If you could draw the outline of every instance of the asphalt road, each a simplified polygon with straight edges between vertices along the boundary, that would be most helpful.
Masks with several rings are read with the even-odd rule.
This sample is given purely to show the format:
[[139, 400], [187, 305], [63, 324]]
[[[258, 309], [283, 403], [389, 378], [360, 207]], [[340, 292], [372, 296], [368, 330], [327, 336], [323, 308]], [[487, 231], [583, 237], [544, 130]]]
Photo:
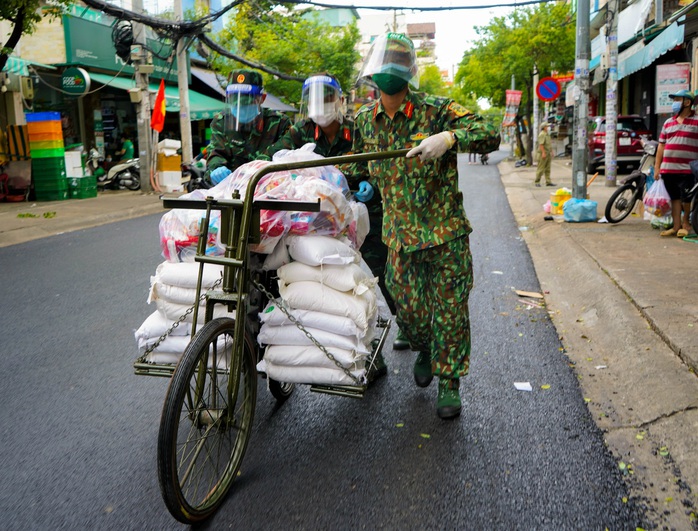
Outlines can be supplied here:
[[[203, 528], [274, 529], [634, 529], [644, 521], [630, 501], [616, 463], [605, 448], [602, 435], [592, 420], [546, 310], [523, 306], [511, 288], [539, 292], [538, 280], [498, 178], [495, 155], [488, 166], [461, 166], [461, 186], [474, 232], [471, 236], [476, 280], [470, 303], [473, 341], [471, 374], [462, 384], [463, 413], [457, 421], [442, 421], [435, 415], [436, 385], [421, 390], [412, 383], [413, 353], [387, 352], [389, 373], [360, 400], [319, 395], [299, 386], [290, 400], [279, 408], [261, 381], [253, 436], [238, 479], [219, 513]], [[156, 437], [167, 380], [133, 376], [131, 365], [136, 356], [133, 332], [153, 309], [145, 304], [149, 279], [159, 261], [158, 214], [0, 249], [0, 310], [6, 323], [1, 337], [0, 442], [3, 479], [0, 489], [0, 511], [3, 529], [172, 529], [182, 527], [169, 516], [160, 496], [156, 468]], [[533, 392], [517, 391], [513, 382], [531, 382]]]

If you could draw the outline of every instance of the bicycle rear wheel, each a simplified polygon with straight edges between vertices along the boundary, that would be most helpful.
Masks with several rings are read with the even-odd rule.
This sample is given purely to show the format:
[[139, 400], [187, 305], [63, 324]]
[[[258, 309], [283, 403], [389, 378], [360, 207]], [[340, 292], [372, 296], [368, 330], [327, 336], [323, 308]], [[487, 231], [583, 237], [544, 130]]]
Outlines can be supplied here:
[[197, 334], [186, 350], [172, 378], [163, 409], [158, 439], [158, 473], [161, 491], [167, 508], [176, 519], [184, 523], [192, 524], [210, 517], [222, 502], [238, 471], [251, 433], [256, 397], [257, 378], [253, 350], [246, 337], [242, 358], [237, 364], [232, 360], [235, 320], [227, 318], [218, 318], [207, 323]]
[[698, 192], [695, 192], [691, 203], [690, 212], [691, 223], [694, 233], [698, 234]]

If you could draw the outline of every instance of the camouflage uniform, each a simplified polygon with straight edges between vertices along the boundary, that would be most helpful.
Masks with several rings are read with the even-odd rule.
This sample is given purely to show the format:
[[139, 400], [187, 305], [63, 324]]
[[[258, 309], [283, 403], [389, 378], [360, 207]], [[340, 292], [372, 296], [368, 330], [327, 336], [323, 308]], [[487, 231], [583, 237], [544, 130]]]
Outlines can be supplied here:
[[[464, 210], [462, 193], [458, 189], [457, 153], [454, 147], [439, 159], [422, 163], [418, 157], [372, 161], [367, 164], [370, 179], [385, 199], [385, 213], [383, 221], [382, 236], [389, 249], [387, 269], [387, 285], [397, 305], [397, 324], [406, 334], [414, 350], [431, 353], [433, 374], [448, 379], [456, 379], [467, 374], [469, 367], [470, 341], [468, 299], [472, 283], [472, 267], [468, 236], [471, 229]], [[444, 131], [451, 131], [455, 134], [457, 151], [487, 153], [497, 150], [500, 139], [496, 129], [452, 100], [418, 94], [409, 90], [401, 106], [392, 119], [386, 114], [380, 99], [361, 107], [355, 119], [354, 152], [372, 152], [416, 147], [425, 137]]]
[[271, 160], [267, 150], [284, 135], [291, 125], [290, 119], [281, 113], [262, 107], [262, 114], [257, 118], [252, 131], [226, 131], [226, 114], [218, 113], [214, 118], [211, 125], [211, 138], [207, 160], [206, 179], [211, 171], [224, 165], [233, 171], [241, 165], [254, 160]]
[[[280, 140], [269, 149], [268, 153], [272, 155], [282, 149], [297, 149], [308, 143], [316, 143], [315, 152], [325, 157], [346, 155], [352, 153], [354, 121], [345, 119], [337, 135], [331, 144], [319, 126], [309, 119], [304, 119], [294, 124]], [[379, 285], [392, 314], [396, 314], [396, 308], [385, 284], [385, 270], [388, 253], [388, 249], [381, 239], [381, 228], [383, 217], [383, 210], [380, 195], [376, 189], [373, 199], [365, 203], [369, 212], [370, 230], [361, 248], [362, 256], [371, 270], [372, 274], [379, 279]], [[356, 189], [361, 178], [357, 178], [354, 173], [364, 173], [355, 164], [341, 165], [340, 169], [345, 175], [351, 188]]]

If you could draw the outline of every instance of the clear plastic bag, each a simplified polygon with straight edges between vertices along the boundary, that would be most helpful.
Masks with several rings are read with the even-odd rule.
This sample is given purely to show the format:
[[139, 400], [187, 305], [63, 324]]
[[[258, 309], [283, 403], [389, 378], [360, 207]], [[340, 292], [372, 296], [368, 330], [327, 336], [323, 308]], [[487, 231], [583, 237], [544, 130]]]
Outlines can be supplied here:
[[664, 184], [663, 179], [657, 179], [649, 188], [644, 198], [643, 202], [647, 210], [654, 216], [661, 217], [671, 212], [671, 200]]

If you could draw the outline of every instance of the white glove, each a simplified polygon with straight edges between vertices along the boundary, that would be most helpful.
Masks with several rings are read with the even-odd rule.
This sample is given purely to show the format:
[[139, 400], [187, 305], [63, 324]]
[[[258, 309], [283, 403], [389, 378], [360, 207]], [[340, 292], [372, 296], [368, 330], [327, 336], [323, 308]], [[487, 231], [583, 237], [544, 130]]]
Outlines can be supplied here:
[[417, 147], [412, 149], [407, 153], [406, 157], [409, 158], [419, 155], [420, 160], [423, 161], [439, 158], [445, 154], [447, 150], [451, 148], [455, 143], [455, 139], [454, 134], [448, 131], [445, 131], [425, 138]]

